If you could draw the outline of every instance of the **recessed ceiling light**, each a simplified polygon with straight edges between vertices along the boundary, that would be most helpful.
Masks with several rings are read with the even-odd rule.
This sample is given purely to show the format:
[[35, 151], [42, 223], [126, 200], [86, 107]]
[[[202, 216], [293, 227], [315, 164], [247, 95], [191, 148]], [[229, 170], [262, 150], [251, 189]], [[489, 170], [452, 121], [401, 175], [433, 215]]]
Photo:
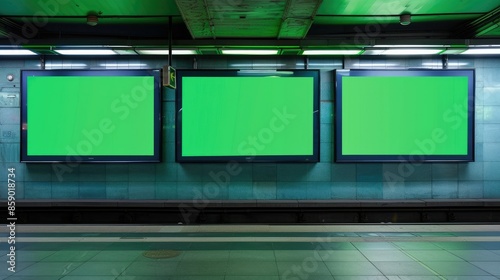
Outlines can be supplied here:
[[[169, 55], [169, 50], [161, 49], [136, 49], [136, 52], [143, 55]], [[195, 55], [198, 53], [194, 50], [190, 50], [180, 49], [175, 50], [176, 49], [172, 50], [172, 52], [173, 55]]]
[[235, 50], [221, 50], [222, 54], [237, 55], [276, 55], [278, 54], [278, 50], [239, 50], [233, 49]]
[[63, 55], [116, 55], [117, 53], [112, 50], [106, 49], [61, 49], [57, 50], [53, 50], [56, 52]]
[[305, 55], [357, 55], [361, 53], [363, 51], [361, 50], [304, 50], [302, 54]]
[[444, 50], [440, 49], [428, 49], [406, 48], [398, 48], [396, 49], [374, 49], [365, 51], [364, 55], [429, 55], [438, 54], [442, 52]]
[[1, 49], [0, 51], [0, 55], [35, 55], [37, 54], [29, 50], [19, 49]]
[[469, 49], [461, 53], [462, 54], [480, 55], [499, 54], [500, 54], [500, 48], [475, 48], [477, 49], [471, 48], [473, 49]]

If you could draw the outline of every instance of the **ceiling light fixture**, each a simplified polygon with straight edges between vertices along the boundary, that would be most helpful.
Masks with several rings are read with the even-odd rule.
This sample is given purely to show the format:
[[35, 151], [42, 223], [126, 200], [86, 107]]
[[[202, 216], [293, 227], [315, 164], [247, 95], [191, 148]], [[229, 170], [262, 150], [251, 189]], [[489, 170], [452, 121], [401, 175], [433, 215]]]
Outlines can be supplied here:
[[401, 14], [400, 17], [400, 24], [404, 26], [410, 25], [411, 23], [411, 14]]
[[56, 52], [63, 55], [114, 55], [118, 54], [115, 51], [107, 49], [61, 49], [57, 50], [53, 50]]
[[374, 49], [366, 50], [363, 55], [430, 55], [442, 53], [443, 49], [428, 49], [422, 48], [424, 49], [410, 48], [398, 48], [394, 49]]
[[491, 55], [495, 54], [496, 55], [500, 54], [500, 48], [471, 48], [461, 53], [461, 54], [466, 55]]
[[97, 25], [99, 20], [98, 19], [97, 15], [87, 15], [87, 24], [91, 26], [95, 26]]
[[349, 50], [345, 49], [347, 50], [304, 50], [302, 54], [305, 55], [356, 55], [360, 54], [363, 50]]
[[0, 55], [35, 55], [37, 54], [29, 50], [21, 49], [0, 49]]
[[[169, 55], [169, 50], [165, 49], [136, 49], [136, 52], [142, 55]], [[196, 50], [184, 49], [175, 49], [173, 50], [172, 51], [172, 55], [195, 55], [197, 54]]]
[[242, 50], [232, 49], [233, 50], [223, 49], [225, 50], [221, 50], [222, 54], [235, 55], [277, 55], [279, 51], [280, 50], [252, 50], [240, 49]]

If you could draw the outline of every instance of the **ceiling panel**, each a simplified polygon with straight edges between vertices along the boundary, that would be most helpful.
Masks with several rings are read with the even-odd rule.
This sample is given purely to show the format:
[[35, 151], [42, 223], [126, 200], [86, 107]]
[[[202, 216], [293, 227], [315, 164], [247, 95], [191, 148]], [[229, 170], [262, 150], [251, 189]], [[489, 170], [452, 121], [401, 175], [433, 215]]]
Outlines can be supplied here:
[[[393, 40], [402, 44], [409, 40], [417, 41], [459, 39], [458, 44], [467, 44], [476, 39], [488, 39], [488, 44], [500, 44], [500, 0], [290, 0], [1, 0], [0, 13], [0, 45], [11, 45], [11, 34], [30, 44], [50, 44], [54, 41], [72, 44], [97, 44], [118, 41], [139, 45], [164, 45], [168, 42], [169, 30], [168, 21], [171, 16], [174, 42], [184, 46], [209, 46], [214, 49], [235, 46], [275, 46], [283, 43], [298, 48], [303, 45], [312, 46], [307, 40], [318, 42], [324, 46], [332, 45], [330, 40], [338, 40], [342, 42], [357, 42], [362, 34], [367, 45], [377, 40]], [[34, 34], [26, 34], [26, 19], [42, 21]], [[412, 13], [412, 25], [404, 26], [399, 25], [399, 15], [404, 12]], [[90, 13], [99, 13], [99, 23], [95, 26], [86, 25], [86, 16]], [[37, 18], [46, 14], [49, 18]]]
[[337, 15], [341, 14], [356, 15], [396, 15], [405, 12], [409, 12], [413, 14], [435, 14], [458, 13], [486, 13], [500, 5], [500, 0], [484, 0], [480, 1], [472, 0], [336, 0], [334, 1], [324, 1], [318, 11], [318, 15]]
[[148, 16], [161, 15], [180, 15], [174, 0], [81, 0], [2, 0], [0, 15], [5, 16], [43, 15], [56, 16], [80, 16], [85, 15], [89, 12], [102, 12], [103, 16], [119, 15], [123, 16], [138, 15]]
[[[315, 19], [314, 24], [323, 25], [351, 25], [374, 24], [384, 24], [399, 23], [399, 16], [372, 16], [368, 17], [358, 16], [346, 16], [341, 15], [337, 16], [317, 16]], [[430, 15], [423, 15], [419, 16], [412, 16], [412, 23], [439, 22], [472, 20], [478, 17], [475, 15], [444, 15], [440, 16]]]

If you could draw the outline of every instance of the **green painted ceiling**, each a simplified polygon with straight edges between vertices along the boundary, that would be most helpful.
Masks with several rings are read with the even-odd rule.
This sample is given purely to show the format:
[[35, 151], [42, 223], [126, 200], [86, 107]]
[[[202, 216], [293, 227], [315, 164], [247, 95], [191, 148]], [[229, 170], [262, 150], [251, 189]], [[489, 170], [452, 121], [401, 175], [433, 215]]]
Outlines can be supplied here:
[[[361, 30], [377, 30], [369, 34], [371, 39], [437, 39], [444, 40], [452, 38], [465, 40], [482, 38], [500, 40], [500, 0], [299, 0], [36, 0], [2, 0], [0, 8], [0, 45], [10, 44], [12, 34], [29, 39], [29, 43], [46, 45], [63, 43], [72, 44], [104, 44], [117, 40], [146, 45], [152, 41], [165, 43], [168, 38], [168, 18], [172, 17], [173, 39], [184, 44], [204, 44], [208, 40], [234, 40], [229, 42], [247, 41], [251, 45], [276, 45], [289, 40], [328, 40], [341, 38], [348, 41], [358, 37]], [[412, 13], [412, 24], [408, 26], [400, 26], [398, 17], [402, 13]], [[86, 24], [86, 16], [90, 14], [99, 14], [99, 25], [91, 27]], [[37, 24], [36, 34], [23, 34], [26, 30], [27, 22]], [[478, 30], [488, 30], [479, 36]], [[485, 19], [472, 24], [473, 20]]]

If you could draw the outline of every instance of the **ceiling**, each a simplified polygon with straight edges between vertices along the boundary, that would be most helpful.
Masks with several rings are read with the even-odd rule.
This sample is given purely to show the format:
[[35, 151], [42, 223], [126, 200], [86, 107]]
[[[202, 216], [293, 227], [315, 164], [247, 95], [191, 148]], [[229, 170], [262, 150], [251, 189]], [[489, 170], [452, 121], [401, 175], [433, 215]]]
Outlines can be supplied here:
[[[454, 46], [477, 45], [500, 45], [500, 0], [285, 0], [71, 0], [2, 0], [0, 11], [0, 46], [21, 45], [49, 49], [53, 47], [82, 45], [103, 46], [168, 47], [170, 30], [174, 47], [192, 47], [207, 53], [214, 49], [243, 46], [262, 47], [281, 47], [285, 49], [315, 48], [351, 46], [365, 47], [376, 45], [447, 45]], [[399, 22], [400, 14], [411, 14], [412, 24], [403, 27]], [[92, 27], [86, 23], [88, 15], [98, 15], [98, 24]]]

